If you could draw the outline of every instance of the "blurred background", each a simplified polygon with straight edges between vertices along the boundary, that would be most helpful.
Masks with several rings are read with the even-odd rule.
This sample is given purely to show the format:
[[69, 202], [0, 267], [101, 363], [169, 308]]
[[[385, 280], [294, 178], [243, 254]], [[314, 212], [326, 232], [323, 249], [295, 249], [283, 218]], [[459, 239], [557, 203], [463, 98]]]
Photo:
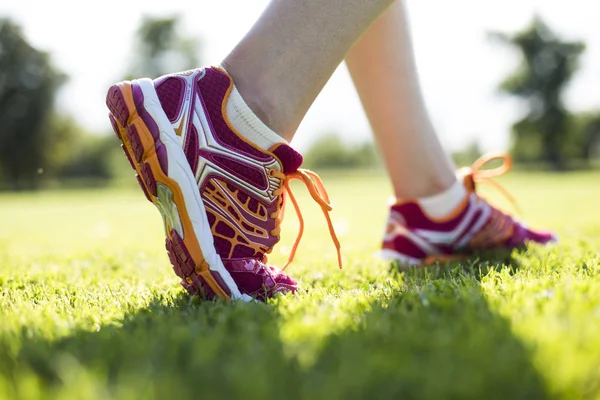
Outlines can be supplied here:
[[[0, 190], [26, 190], [44, 187], [94, 185], [118, 182], [125, 178], [132, 183], [131, 172], [111, 132], [103, 99], [110, 84], [128, 77], [154, 76], [220, 62], [266, 7], [268, 0], [239, 0], [207, 2], [139, 0], [123, 1], [110, 0], [77, 4], [70, 1], [21, 0], [0, 2]], [[519, 168], [557, 171], [596, 168], [600, 160], [600, 24], [596, 23], [600, 5], [585, 0], [496, 0], [485, 2], [474, 0], [407, 0], [407, 4], [421, 83], [428, 108], [442, 141], [459, 164], [469, 163], [484, 151], [511, 151]], [[293, 145], [306, 154], [306, 168], [321, 169], [381, 168], [370, 138], [370, 130], [347, 71], [342, 64], [317, 100], [300, 128]]]

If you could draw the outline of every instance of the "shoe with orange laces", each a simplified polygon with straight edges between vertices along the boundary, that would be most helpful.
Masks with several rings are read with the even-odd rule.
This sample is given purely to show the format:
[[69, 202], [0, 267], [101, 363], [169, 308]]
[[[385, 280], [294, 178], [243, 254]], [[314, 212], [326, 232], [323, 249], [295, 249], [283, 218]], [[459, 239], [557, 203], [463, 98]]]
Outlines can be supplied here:
[[329, 214], [331, 207], [325, 188], [316, 173], [300, 169], [302, 156], [260, 122], [243, 101], [228, 74], [222, 68], [210, 67], [164, 76], [153, 81], [147, 78], [122, 82], [111, 87], [107, 95], [110, 120], [148, 200], [155, 204], [162, 215], [166, 233], [166, 246], [171, 263], [182, 284], [190, 293], [209, 298], [240, 299], [248, 301], [254, 298], [263, 300], [277, 293], [297, 291], [298, 283], [275, 267], [268, 265], [266, 256], [280, 239], [280, 226], [283, 216], [284, 201], [289, 197], [300, 219], [300, 229], [285, 267], [292, 261], [303, 231], [303, 219], [288, 182], [295, 179], [303, 181], [313, 198], [322, 208], [338, 253], [338, 259], [341, 267], [340, 246], [333, 230]]
[[[381, 254], [385, 259], [407, 265], [424, 265], [464, 258], [474, 251], [496, 249], [510, 249], [522, 247], [529, 242], [544, 244], [558, 240], [553, 233], [530, 229], [522, 223], [503, 213], [476, 194], [476, 183], [490, 184], [500, 191], [514, 204], [514, 200], [506, 190], [492, 179], [507, 172], [512, 164], [509, 155], [493, 155], [482, 157], [475, 162], [472, 167], [460, 170], [467, 192], [466, 198], [450, 215], [442, 219], [435, 219], [428, 216], [417, 202], [411, 201], [392, 204], [382, 248]], [[502, 166], [492, 169], [482, 169], [486, 164], [494, 160], [504, 160]]]

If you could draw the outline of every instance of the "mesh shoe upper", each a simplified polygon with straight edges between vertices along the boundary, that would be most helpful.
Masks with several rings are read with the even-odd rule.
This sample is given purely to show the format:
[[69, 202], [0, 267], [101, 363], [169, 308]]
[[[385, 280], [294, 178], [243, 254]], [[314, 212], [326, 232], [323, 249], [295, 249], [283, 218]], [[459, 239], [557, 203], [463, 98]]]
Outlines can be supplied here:
[[[292, 178], [300, 179], [307, 174], [299, 170], [303, 157], [283, 141], [266, 150], [260, 148], [247, 140], [234, 129], [227, 118], [226, 105], [227, 99], [233, 87], [232, 79], [223, 71], [217, 68], [205, 68], [162, 77], [155, 81], [155, 89], [164, 111], [180, 139], [188, 162], [196, 178], [213, 236], [215, 248], [238, 285], [255, 289], [260, 286], [255, 275], [264, 274], [262, 284], [268, 288], [271, 280], [276, 283], [272, 289], [283, 288], [287, 290], [296, 283], [272, 267], [264, 265], [265, 257], [279, 240], [279, 231], [287, 181]], [[304, 181], [309, 188], [316, 188], [314, 197], [326, 211], [328, 202], [320, 181], [316, 184], [309, 178]], [[293, 196], [289, 190], [288, 195]]]
[[513, 248], [522, 246], [530, 241], [544, 244], [555, 240], [555, 236], [549, 232], [532, 230], [510, 216], [498, 210], [476, 194], [476, 182], [486, 181], [490, 178], [506, 171], [510, 165], [505, 165], [497, 170], [483, 170], [484, 175], [478, 174], [479, 170], [491, 158], [485, 158], [475, 164], [473, 168], [463, 170], [464, 182], [469, 194], [453, 213], [442, 219], [435, 219], [427, 216], [418, 203], [411, 201], [392, 205], [383, 242], [383, 252], [386, 257], [400, 260], [410, 264], [428, 263], [458, 254], [467, 254], [471, 251], [498, 248]]

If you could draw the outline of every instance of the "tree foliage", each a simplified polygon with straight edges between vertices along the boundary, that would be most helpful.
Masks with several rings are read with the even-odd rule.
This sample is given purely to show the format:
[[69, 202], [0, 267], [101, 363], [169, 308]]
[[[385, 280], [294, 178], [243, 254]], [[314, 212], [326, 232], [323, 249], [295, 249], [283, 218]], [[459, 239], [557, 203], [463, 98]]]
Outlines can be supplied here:
[[563, 103], [563, 91], [578, 68], [578, 61], [585, 47], [583, 43], [564, 41], [545, 24], [540, 18], [536, 17], [528, 28], [513, 35], [495, 34], [494, 37], [519, 50], [522, 56], [522, 62], [518, 69], [501, 83], [500, 90], [525, 101], [527, 113], [522, 119], [514, 123], [512, 128], [514, 142], [512, 152], [516, 159], [522, 161], [543, 161], [555, 169], [564, 169], [567, 160], [574, 157], [579, 152], [578, 133], [574, 128], [571, 115]]
[[367, 142], [358, 144], [350, 143], [344, 140], [338, 135], [334, 133], [326, 133], [316, 140], [304, 155], [304, 166], [311, 169], [339, 169], [372, 168], [380, 165], [378, 154], [372, 142]]
[[[0, 20], [0, 188], [31, 189], [38, 187], [45, 179], [73, 179], [97, 182], [121, 174], [115, 169], [125, 166], [126, 162], [121, 153], [117, 159], [115, 154], [120, 152], [113, 136], [95, 135], [84, 128], [71, 116], [55, 109], [54, 102], [58, 89], [66, 80], [66, 76], [52, 65], [50, 55], [33, 47], [24, 36], [19, 25], [7, 18]], [[198, 40], [181, 35], [181, 20], [176, 16], [164, 18], [144, 17], [138, 29], [126, 78], [155, 77], [174, 71], [190, 69], [198, 66]]]
[[9, 19], [0, 19], [0, 170], [4, 183], [16, 189], [37, 187], [39, 175], [53, 154], [54, 145], [58, 142], [49, 134], [48, 125], [52, 110], [56, 91], [67, 77], [52, 66], [50, 57], [47, 53], [37, 50], [28, 43], [18, 25]]
[[180, 16], [161, 17], [160, 18], [145, 16], [137, 30], [131, 66], [127, 74], [128, 78], [148, 77], [153, 78], [176, 71], [188, 70], [199, 66], [199, 43], [196, 38], [185, 36], [182, 32]]

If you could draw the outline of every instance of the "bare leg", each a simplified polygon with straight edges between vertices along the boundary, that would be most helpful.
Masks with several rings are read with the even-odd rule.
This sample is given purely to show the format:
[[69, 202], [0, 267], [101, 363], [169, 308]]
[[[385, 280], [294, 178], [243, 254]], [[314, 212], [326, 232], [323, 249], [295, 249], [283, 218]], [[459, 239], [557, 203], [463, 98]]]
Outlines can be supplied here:
[[346, 56], [347, 65], [362, 102], [391, 178], [395, 194], [398, 199], [412, 199], [434, 195], [447, 189], [456, 182], [455, 167], [442, 147], [426, 111], [419, 85], [408, 26], [402, 1], [397, 1], [367, 30]]
[[225, 59], [222, 64], [233, 78], [239, 92], [250, 108], [267, 126], [288, 140], [292, 138], [299, 124], [316, 97], [353, 44], [375, 19], [391, 4], [394, 0], [331, 0], [325, 1], [293, 0], [272, 0], [263, 14], [244, 38]]

